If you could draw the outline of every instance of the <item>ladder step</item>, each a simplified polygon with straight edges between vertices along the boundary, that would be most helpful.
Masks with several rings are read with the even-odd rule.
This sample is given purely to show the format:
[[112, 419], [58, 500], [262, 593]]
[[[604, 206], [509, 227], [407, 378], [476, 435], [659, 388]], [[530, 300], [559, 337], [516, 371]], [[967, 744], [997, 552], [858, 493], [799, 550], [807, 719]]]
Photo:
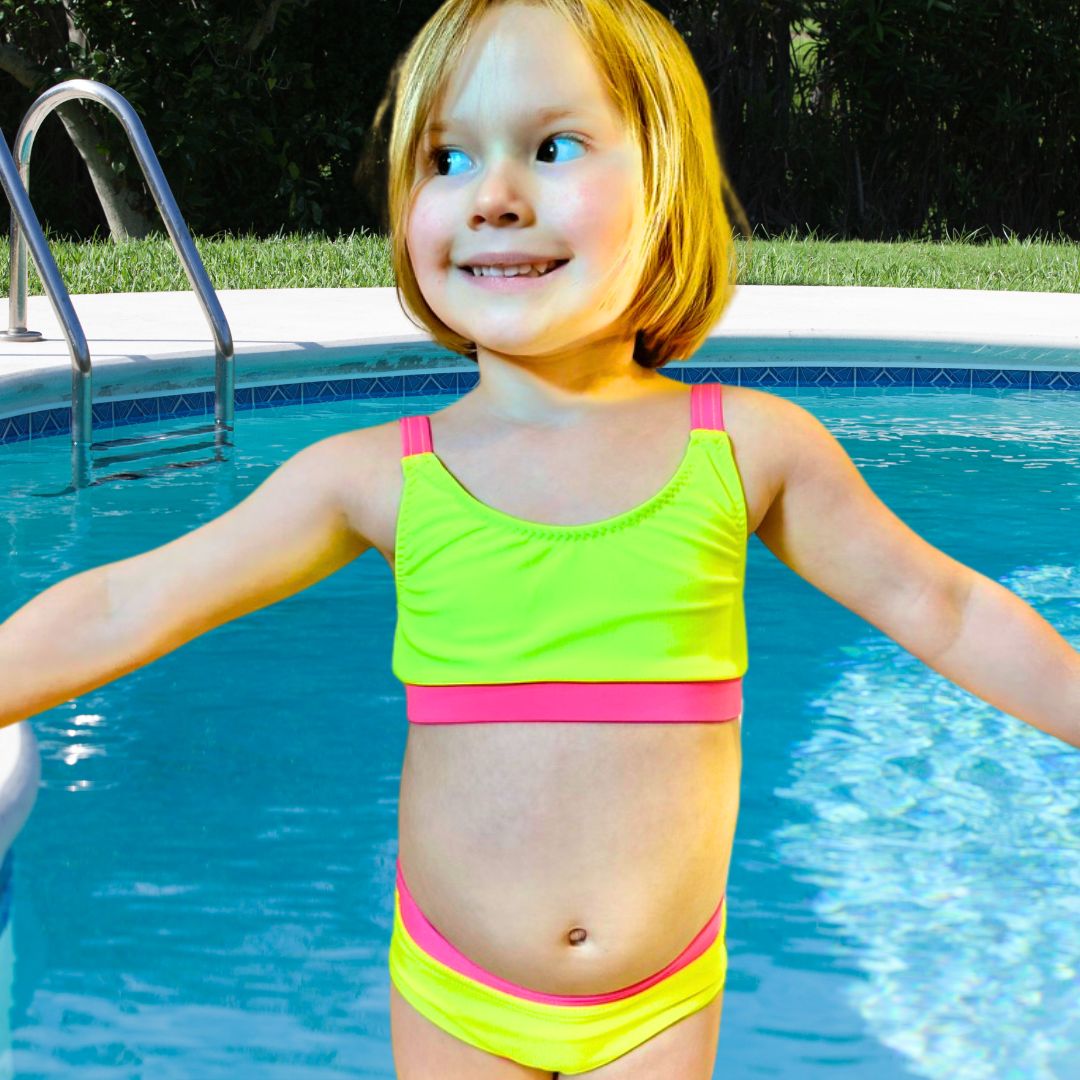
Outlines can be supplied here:
[[[184, 469], [215, 464], [220, 465], [223, 459], [219, 456], [210, 458], [177, 462], [168, 462], [135, 471], [114, 473], [103, 476], [97, 476], [84, 486], [95, 486], [105, 483], [126, 480], [137, 480], [163, 474], [172, 469]], [[56, 497], [67, 497], [77, 490], [71, 484], [58, 491], [32, 492], [34, 496], [47, 498]]]
[[136, 480], [161, 475], [173, 469], [185, 469], [221, 463], [221, 458], [214, 457], [199, 460], [163, 463], [137, 471], [129, 472], [121, 472], [95, 477], [89, 486], [95, 486], [106, 483], [127, 480]]
[[176, 438], [188, 437], [194, 435], [215, 432], [216, 426], [213, 422], [185, 428], [178, 428], [163, 432], [155, 432], [98, 442], [94, 441], [91, 445], [91, 450], [106, 449], [117, 447], [164, 441]]
[[219, 445], [213, 440], [202, 440], [204, 441], [160, 447], [155, 449], [147, 449], [127, 454], [114, 454], [106, 456], [95, 456], [91, 458], [91, 463], [95, 468], [99, 468], [127, 462], [168, 455], [182, 454], [215, 447]]

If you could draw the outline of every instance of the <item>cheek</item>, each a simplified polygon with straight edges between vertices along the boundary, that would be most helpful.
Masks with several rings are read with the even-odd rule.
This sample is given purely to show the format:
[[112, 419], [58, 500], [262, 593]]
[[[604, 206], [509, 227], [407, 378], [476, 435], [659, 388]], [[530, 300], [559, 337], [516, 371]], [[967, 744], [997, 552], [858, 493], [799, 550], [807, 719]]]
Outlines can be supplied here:
[[560, 191], [560, 197], [553, 211], [571, 244], [583, 254], [587, 252], [600, 259], [609, 258], [623, 249], [639, 217], [638, 205], [642, 197], [640, 189], [629, 183], [623, 170], [613, 169], [598, 172], [566, 190]]
[[409, 218], [406, 234], [406, 242], [413, 265], [418, 274], [438, 269], [448, 258], [451, 235], [449, 227], [437, 210], [433, 200], [425, 200], [422, 193], [414, 203]]

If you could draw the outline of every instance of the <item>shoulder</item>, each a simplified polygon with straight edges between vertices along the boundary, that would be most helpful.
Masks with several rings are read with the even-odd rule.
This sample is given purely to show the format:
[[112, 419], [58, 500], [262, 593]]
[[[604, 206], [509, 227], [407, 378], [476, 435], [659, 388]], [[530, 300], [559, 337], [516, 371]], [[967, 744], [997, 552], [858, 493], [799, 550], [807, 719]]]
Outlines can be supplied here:
[[375, 546], [379, 546], [388, 520], [393, 521], [400, 496], [402, 444], [400, 420], [396, 418], [387, 422], [355, 429], [325, 438], [319, 443], [326, 462], [325, 476], [353, 532]]
[[[701, 384], [705, 386], [711, 385], [717, 387], [722, 405], [725, 429], [733, 425], [748, 437], [753, 437], [759, 428], [768, 425], [773, 405], [779, 399], [767, 392], [748, 387], [725, 383]], [[688, 392], [693, 389], [693, 384], [688, 384], [686, 388]]]
[[734, 443], [739, 444], [759, 457], [768, 457], [773, 470], [786, 470], [791, 468], [798, 456], [798, 450], [813, 427], [821, 427], [820, 422], [802, 406], [782, 396], [753, 388], [724, 384], [722, 394], [725, 425]]
[[794, 449], [797, 444], [795, 414], [805, 412], [799, 406], [777, 395], [750, 387], [723, 384], [721, 394], [724, 423], [743, 485], [747, 505], [749, 534], [754, 534], [782, 492], [796, 457]]
[[769, 491], [759, 523], [771, 528], [774, 519], [783, 515], [784, 507], [789, 505], [796, 489], [807, 490], [808, 482], [824, 493], [834, 487], [845, 488], [862, 483], [857, 468], [835, 436], [812, 412], [786, 397], [743, 387], [725, 387], [725, 420], [729, 414], [726, 401], [728, 389], [733, 390], [730, 427], [732, 440], [736, 447], [742, 438], [750, 453], [761, 457]]

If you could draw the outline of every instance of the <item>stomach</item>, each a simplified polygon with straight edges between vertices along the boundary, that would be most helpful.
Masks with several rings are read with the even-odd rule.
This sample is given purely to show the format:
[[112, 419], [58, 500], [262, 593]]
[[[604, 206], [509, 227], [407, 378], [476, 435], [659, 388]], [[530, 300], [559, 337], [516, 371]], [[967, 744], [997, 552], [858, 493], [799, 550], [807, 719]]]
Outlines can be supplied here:
[[444, 937], [473, 962], [500, 978], [540, 992], [568, 995], [602, 993], [626, 987], [661, 970], [682, 952], [712, 915], [725, 891], [738, 812], [741, 759], [741, 717], [722, 723], [488, 723], [409, 726], [399, 800], [399, 855], [403, 877], [420, 910]]

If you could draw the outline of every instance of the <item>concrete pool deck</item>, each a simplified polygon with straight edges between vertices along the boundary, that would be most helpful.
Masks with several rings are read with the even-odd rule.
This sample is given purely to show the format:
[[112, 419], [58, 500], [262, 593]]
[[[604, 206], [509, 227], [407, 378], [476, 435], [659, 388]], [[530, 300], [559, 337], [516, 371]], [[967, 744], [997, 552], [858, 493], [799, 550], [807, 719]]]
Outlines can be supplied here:
[[[940, 385], [936, 371], [959, 373], [944, 383], [1080, 390], [1080, 294], [974, 290], [820, 286], [739, 286], [723, 317], [690, 364], [710, 364], [743, 372], [754, 385], [810, 385], [837, 381], [831, 371], [856, 367], [860, 377], [846, 385]], [[409, 372], [475, 371], [475, 365], [438, 347], [404, 316], [393, 288], [224, 290], [217, 293], [234, 337], [236, 387]], [[209, 328], [193, 291], [75, 295], [71, 298], [91, 348], [94, 402], [213, 389], [213, 347]], [[28, 327], [44, 333], [44, 340], [28, 343], [0, 342], [0, 420], [71, 404], [71, 356], [46, 296], [28, 298]], [[883, 381], [878, 374], [885, 368], [906, 373]]]

